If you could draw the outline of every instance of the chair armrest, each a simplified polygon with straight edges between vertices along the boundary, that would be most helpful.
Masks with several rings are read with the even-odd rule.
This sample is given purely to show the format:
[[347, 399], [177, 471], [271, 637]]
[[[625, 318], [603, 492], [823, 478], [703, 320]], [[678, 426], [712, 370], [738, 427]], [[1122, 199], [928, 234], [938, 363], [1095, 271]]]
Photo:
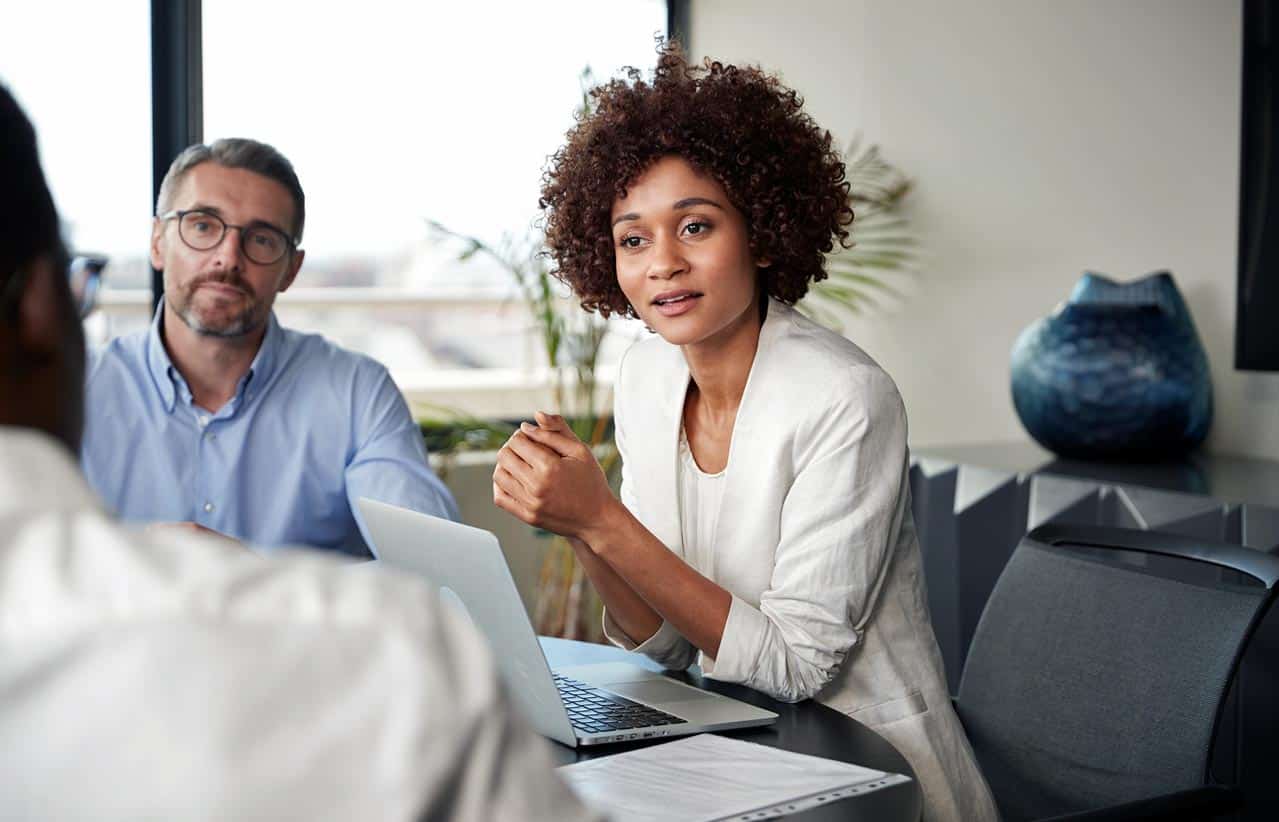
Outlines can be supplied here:
[[1045, 822], [1134, 822], [1154, 821], [1167, 822], [1197, 822], [1241, 809], [1243, 805], [1242, 793], [1236, 787], [1216, 786], [1205, 786], [1197, 788], [1089, 811], [1053, 817]]

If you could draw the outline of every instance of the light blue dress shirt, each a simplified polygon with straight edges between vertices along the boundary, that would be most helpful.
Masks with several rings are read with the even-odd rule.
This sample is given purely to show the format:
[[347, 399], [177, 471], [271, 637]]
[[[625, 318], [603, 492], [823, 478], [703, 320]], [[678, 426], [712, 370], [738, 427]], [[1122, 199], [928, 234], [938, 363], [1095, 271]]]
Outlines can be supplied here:
[[214, 414], [195, 405], [188, 385], [172, 363], [161, 340], [162, 304], [148, 330], [113, 340], [92, 355], [88, 371], [82, 460], [86, 478], [108, 507], [126, 522], [191, 521], [263, 548], [285, 545], [306, 545], [362, 557], [371, 556], [367, 532], [354, 508], [356, 499], [365, 497], [457, 520], [455, 500], [429, 467], [425, 445], [406, 403], [384, 366], [369, 358], [340, 348], [322, 337], [282, 328], [272, 313], [262, 345], [232, 399]]

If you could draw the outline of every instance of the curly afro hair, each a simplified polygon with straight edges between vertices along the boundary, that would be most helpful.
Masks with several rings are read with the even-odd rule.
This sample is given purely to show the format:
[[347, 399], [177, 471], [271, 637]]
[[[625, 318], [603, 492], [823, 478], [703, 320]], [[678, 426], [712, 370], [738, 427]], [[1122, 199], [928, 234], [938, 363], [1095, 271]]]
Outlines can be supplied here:
[[771, 261], [759, 274], [764, 293], [790, 305], [804, 297], [810, 283], [825, 278], [824, 257], [837, 242], [846, 246], [853, 217], [844, 165], [830, 135], [803, 112], [801, 96], [759, 68], [725, 65], [708, 59], [700, 66], [688, 64], [676, 45], [660, 47], [659, 60], [651, 82], [645, 82], [637, 69], [592, 90], [593, 112], [584, 115], [567, 135], [567, 143], [550, 160], [540, 196], [548, 249], [558, 278], [571, 287], [587, 310], [637, 317], [617, 284], [610, 216], [612, 205], [657, 159], [676, 154], [717, 181], [746, 220], [752, 257]]

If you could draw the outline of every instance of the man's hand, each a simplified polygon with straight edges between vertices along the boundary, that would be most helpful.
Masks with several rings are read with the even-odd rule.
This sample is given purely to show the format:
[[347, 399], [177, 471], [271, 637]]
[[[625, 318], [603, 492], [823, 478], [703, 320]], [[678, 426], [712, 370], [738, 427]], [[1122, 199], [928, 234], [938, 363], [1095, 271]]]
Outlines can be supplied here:
[[499, 453], [493, 479], [494, 501], [497, 506], [529, 524], [569, 537], [584, 539], [585, 532], [599, 524], [603, 514], [615, 501], [604, 474], [590, 449], [577, 438], [561, 416], [537, 412], [537, 425], [526, 423], [508, 440]]
[[183, 522], [159, 522], [148, 524], [145, 528], [145, 533], [151, 535], [168, 533], [193, 534], [216, 537], [226, 542], [246, 550], [248, 549], [239, 541], [232, 537], [194, 522], [185, 521]]

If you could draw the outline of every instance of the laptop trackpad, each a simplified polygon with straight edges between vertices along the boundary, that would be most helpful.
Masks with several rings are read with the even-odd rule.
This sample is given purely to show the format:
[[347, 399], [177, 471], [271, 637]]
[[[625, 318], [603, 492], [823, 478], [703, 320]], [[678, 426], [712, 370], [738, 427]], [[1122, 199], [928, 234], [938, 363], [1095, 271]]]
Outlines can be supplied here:
[[671, 681], [663, 678], [645, 681], [611, 684], [607, 686], [607, 690], [637, 701], [649, 704], [656, 704], [677, 701], [716, 699], [717, 695]]

